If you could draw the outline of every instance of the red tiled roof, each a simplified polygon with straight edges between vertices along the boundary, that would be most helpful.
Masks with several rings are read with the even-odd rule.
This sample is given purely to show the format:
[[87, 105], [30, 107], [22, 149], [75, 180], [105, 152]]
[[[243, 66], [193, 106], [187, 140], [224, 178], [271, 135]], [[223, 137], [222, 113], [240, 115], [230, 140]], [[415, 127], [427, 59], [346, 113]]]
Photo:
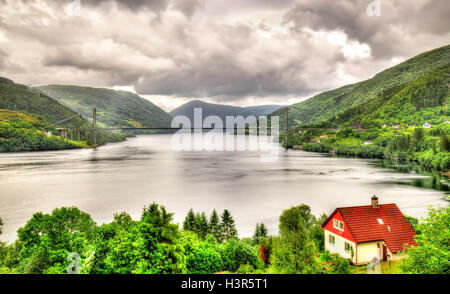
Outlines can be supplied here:
[[[417, 245], [413, 238], [416, 234], [396, 204], [384, 204], [375, 209], [371, 205], [339, 208], [336, 209], [324, 223], [322, 226], [323, 228], [338, 210], [343, 218], [345, 223], [348, 227], [354, 239], [358, 243], [383, 240], [391, 252], [395, 253], [403, 250], [404, 244], [413, 245]], [[379, 224], [378, 219], [382, 220], [384, 224]]]

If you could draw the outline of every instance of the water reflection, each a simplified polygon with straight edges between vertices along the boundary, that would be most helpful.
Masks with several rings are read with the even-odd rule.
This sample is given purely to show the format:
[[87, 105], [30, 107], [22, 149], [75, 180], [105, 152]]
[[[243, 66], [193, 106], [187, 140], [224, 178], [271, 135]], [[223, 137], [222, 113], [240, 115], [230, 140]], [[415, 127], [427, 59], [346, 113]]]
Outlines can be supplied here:
[[450, 190], [449, 185], [450, 182], [448, 177], [443, 175], [437, 171], [432, 169], [427, 168], [417, 164], [407, 163], [401, 163], [393, 161], [385, 160], [375, 161], [372, 165], [378, 167], [388, 168], [396, 172], [400, 172], [405, 174], [420, 175], [403, 181], [396, 182], [397, 184], [410, 185], [418, 187], [437, 190], [446, 192], [448, 195]]

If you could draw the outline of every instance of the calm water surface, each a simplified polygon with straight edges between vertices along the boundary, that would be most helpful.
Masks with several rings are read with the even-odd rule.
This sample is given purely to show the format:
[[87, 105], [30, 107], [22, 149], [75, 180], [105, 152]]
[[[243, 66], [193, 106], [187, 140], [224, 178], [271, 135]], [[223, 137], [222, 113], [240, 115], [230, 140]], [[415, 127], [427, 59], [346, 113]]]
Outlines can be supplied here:
[[80, 150], [11, 154], [0, 154], [0, 215], [5, 222], [3, 240], [12, 241], [16, 238], [16, 231], [37, 211], [49, 212], [56, 207], [75, 206], [88, 213], [99, 223], [111, 221], [115, 212], [127, 211], [137, 220], [144, 206], [154, 202], [165, 205], [168, 210], [175, 213], [174, 220], [181, 224], [189, 208], [209, 213], [214, 208], [221, 211], [226, 208], [233, 213], [240, 236], [251, 236], [256, 223], [263, 222], [269, 227], [269, 233], [277, 233], [278, 218], [283, 209], [303, 203], [310, 205], [314, 214], [329, 213], [337, 206], [369, 205], [372, 194], [379, 194], [381, 203], [395, 202], [404, 213], [418, 217], [426, 216], [427, 205], [446, 207], [449, 203], [445, 200], [446, 192], [424, 188], [422, 184], [430, 181], [430, 176], [406, 173], [404, 166], [397, 170], [384, 167], [379, 161], [330, 157], [322, 154], [280, 150], [278, 161], [262, 163], [258, 152], [172, 152], [170, 135], [149, 135], [130, 139], [125, 142], [107, 145], [96, 150]]

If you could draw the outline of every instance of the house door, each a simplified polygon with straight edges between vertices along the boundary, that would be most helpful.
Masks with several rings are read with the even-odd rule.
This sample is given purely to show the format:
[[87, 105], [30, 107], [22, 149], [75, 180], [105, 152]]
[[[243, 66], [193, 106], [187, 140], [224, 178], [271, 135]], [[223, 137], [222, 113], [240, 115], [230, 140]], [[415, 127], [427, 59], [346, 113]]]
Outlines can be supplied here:
[[384, 244], [383, 246], [382, 253], [382, 258], [384, 261], [387, 260], [387, 248]]

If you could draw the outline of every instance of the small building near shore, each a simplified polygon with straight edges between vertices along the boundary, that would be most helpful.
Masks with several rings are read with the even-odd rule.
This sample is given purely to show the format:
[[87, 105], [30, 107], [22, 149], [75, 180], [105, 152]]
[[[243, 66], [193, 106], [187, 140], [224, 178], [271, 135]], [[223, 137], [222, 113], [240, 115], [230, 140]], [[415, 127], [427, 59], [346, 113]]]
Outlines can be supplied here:
[[372, 196], [371, 205], [363, 206], [348, 207], [336, 208], [328, 218], [322, 225], [325, 236], [325, 250], [332, 253], [337, 253], [342, 257], [348, 259], [355, 265], [367, 264], [375, 260], [396, 260], [405, 257], [403, 253], [404, 249], [408, 247], [417, 245], [414, 239], [416, 234], [396, 204], [385, 204], [379, 205], [377, 196]]

